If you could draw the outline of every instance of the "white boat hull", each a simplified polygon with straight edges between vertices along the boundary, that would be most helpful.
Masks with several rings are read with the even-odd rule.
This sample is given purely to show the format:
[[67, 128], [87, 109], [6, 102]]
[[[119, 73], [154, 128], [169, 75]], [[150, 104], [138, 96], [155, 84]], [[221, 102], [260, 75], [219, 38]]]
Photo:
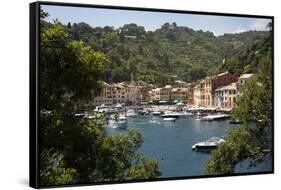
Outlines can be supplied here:
[[164, 118], [163, 121], [175, 121], [177, 119], [175, 118]]

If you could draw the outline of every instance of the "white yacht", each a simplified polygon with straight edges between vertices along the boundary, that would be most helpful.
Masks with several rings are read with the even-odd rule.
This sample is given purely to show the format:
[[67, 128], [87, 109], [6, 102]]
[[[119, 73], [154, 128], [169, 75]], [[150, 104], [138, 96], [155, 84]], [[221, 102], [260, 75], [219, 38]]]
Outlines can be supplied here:
[[108, 122], [109, 126], [109, 127], [114, 128], [126, 129], [127, 127], [127, 118], [123, 115], [118, 116], [117, 117], [115, 116], [110, 118]]
[[205, 141], [197, 143], [192, 146], [192, 150], [200, 151], [201, 150], [210, 150], [214, 149], [220, 144], [225, 142], [225, 140], [221, 138], [215, 137], [213, 137]]
[[151, 114], [156, 116], [157, 115], [161, 115], [161, 112], [159, 111], [155, 111], [151, 112]]
[[203, 121], [210, 121], [223, 120], [231, 117], [229, 116], [231, 115], [225, 114], [217, 114], [215, 115], [210, 115], [204, 116], [200, 119]]
[[182, 116], [186, 116], [186, 117], [195, 115], [193, 113], [184, 111], [185, 112], [181, 112], [180, 115]]
[[163, 118], [163, 121], [175, 121], [177, 119], [175, 118]]
[[179, 117], [181, 114], [180, 113], [172, 112], [170, 113], [165, 113], [160, 116], [163, 118], [179, 118]]
[[117, 122], [118, 128], [125, 129], [127, 128], [127, 118], [124, 116], [120, 116]]
[[137, 113], [133, 110], [129, 110], [126, 112], [126, 116], [129, 117], [137, 116]]

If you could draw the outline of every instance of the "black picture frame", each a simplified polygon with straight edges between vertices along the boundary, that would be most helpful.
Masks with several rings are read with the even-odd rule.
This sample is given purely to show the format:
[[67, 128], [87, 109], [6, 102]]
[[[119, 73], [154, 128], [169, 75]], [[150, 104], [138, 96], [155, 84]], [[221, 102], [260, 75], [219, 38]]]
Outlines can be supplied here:
[[[227, 177], [249, 175], [272, 174], [274, 173], [274, 16], [240, 14], [209, 12], [178, 10], [158, 9], [154, 8], [132, 7], [119, 6], [99, 5], [73, 3], [51, 2], [46, 1], [42, 2], [38, 2], [30, 3], [30, 16], [29, 20], [30, 42], [30, 62], [29, 101], [29, 151], [29, 183], [30, 187], [37, 188], [66, 187], [95, 185], [110, 184], [129, 183], [159, 181], [174, 180], [191, 179], [204, 178]], [[39, 155], [40, 157], [39, 146], [40, 142], [39, 133], [39, 118], [40, 114], [39, 89], [39, 81], [40, 75], [39, 71], [40, 63], [40, 5], [49, 5], [73, 7], [99, 8], [108, 9], [143, 11], [161, 12], [170, 13], [178, 13], [200, 15], [226, 16], [251, 18], [272, 19], [272, 64], [272, 83], [273, 87], [272, 91], [273, 97], [272, 108], [273, 112], [272, 117], [272, 143], [273, 151], [271, 156], [272, 162], [272, 171], [248, 173], [240, 173], [220, 175], [185, 176], [183, 177], [173, 177], [144, 180], [135, 180], [115, 181], [92, 183], [73, 184], [42, 186], [40, 184], [40, 162]]]

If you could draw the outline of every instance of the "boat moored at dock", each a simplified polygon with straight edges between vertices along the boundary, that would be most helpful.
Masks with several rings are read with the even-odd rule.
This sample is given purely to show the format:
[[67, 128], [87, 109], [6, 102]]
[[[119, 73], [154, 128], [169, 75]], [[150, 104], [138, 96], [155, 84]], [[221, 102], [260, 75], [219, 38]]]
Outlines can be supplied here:
[[181, 114], [174, 112], [170, 112], [172, 113], [165, 113], [160, 116], [163, 118], [179, 118], [179, 117]]
[[161, 115], [161, 111], [154, 111], [152, 112], [151, 113], [151, 114], [157, 116], [157, 115]]
[[188, 117], [195, 115], [194, 114], [190, 112], [184, 112], [186, 111], [178, 113], [181, 115], [179, 116]]

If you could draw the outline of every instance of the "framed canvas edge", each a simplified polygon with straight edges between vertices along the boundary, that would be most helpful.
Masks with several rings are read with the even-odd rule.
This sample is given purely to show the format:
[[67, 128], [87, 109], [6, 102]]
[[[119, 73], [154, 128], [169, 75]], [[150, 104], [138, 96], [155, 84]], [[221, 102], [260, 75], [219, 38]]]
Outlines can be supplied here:
[[[259, 15], [241, 14], [213, 12], [199, 11], [179, 10], [137, 7], [116, 6], [110, 5], [85, 4], [81, 3], [52, 2], [45, 1], [37, 1], [29, 4], [29, 47], [30, 51], [29, 56], [30, 63], [29, 68], [29, 137], [29, 186], [38, 189], [50, 188], [73, 187], [81, 186], [100, 185], [121, 184], [125, 183], [154, 182], [174, 180], [196, 179], [226, 177], [246, 176], [251, 175], [274, 174], [274, 163], [275, 149], [274, 144], [275, 138], [274, 129], [275, 125], [274, 118], [275, 111], [274, 100], [274, 62], [275, 64], [274, 55], [274, 16], [264, 15]], [[273, 150], [272, 155], [272, 170], [264, 172], [256, 172], [215, 175], [203, 175], [195, 176], [173, 177], [155, 179], [141, 180], [133, 180], [115, 181], [103, 182], [81, 183], [58, 185], [40, 186], [40, 162], [39, 155], [40, 157], [39, 146], [39, 111], [40, 107], [39, 98], [39, 69], [40, 47], [40, 5], [67, 6], [75, 7], [96, 8], [115, 9], [124, 10], [145, 11], [174, 13], [193, 14], [203, 15], [243, 17], [251, 18], [272, 19], [272, 86], [273, 84], [272, 93], [272, 106], [273, 110], [272, 117], [272, 143]]]
[[29, 74], [29, 186], [35, 188], [39, 188], [39, 156], [38, 147], [39, 143], [38, 128], [38, 88], [39, 81], [38, 80], [38, 73], [39, 51], [39, 44], [38, 40], [39, 34], [39, 10], [40, 6], [38, 2], [34, 2], [29, 4], [30, 13], [29, 16], [29, 46], [30, 50], [29, 59], [30, 59]]

